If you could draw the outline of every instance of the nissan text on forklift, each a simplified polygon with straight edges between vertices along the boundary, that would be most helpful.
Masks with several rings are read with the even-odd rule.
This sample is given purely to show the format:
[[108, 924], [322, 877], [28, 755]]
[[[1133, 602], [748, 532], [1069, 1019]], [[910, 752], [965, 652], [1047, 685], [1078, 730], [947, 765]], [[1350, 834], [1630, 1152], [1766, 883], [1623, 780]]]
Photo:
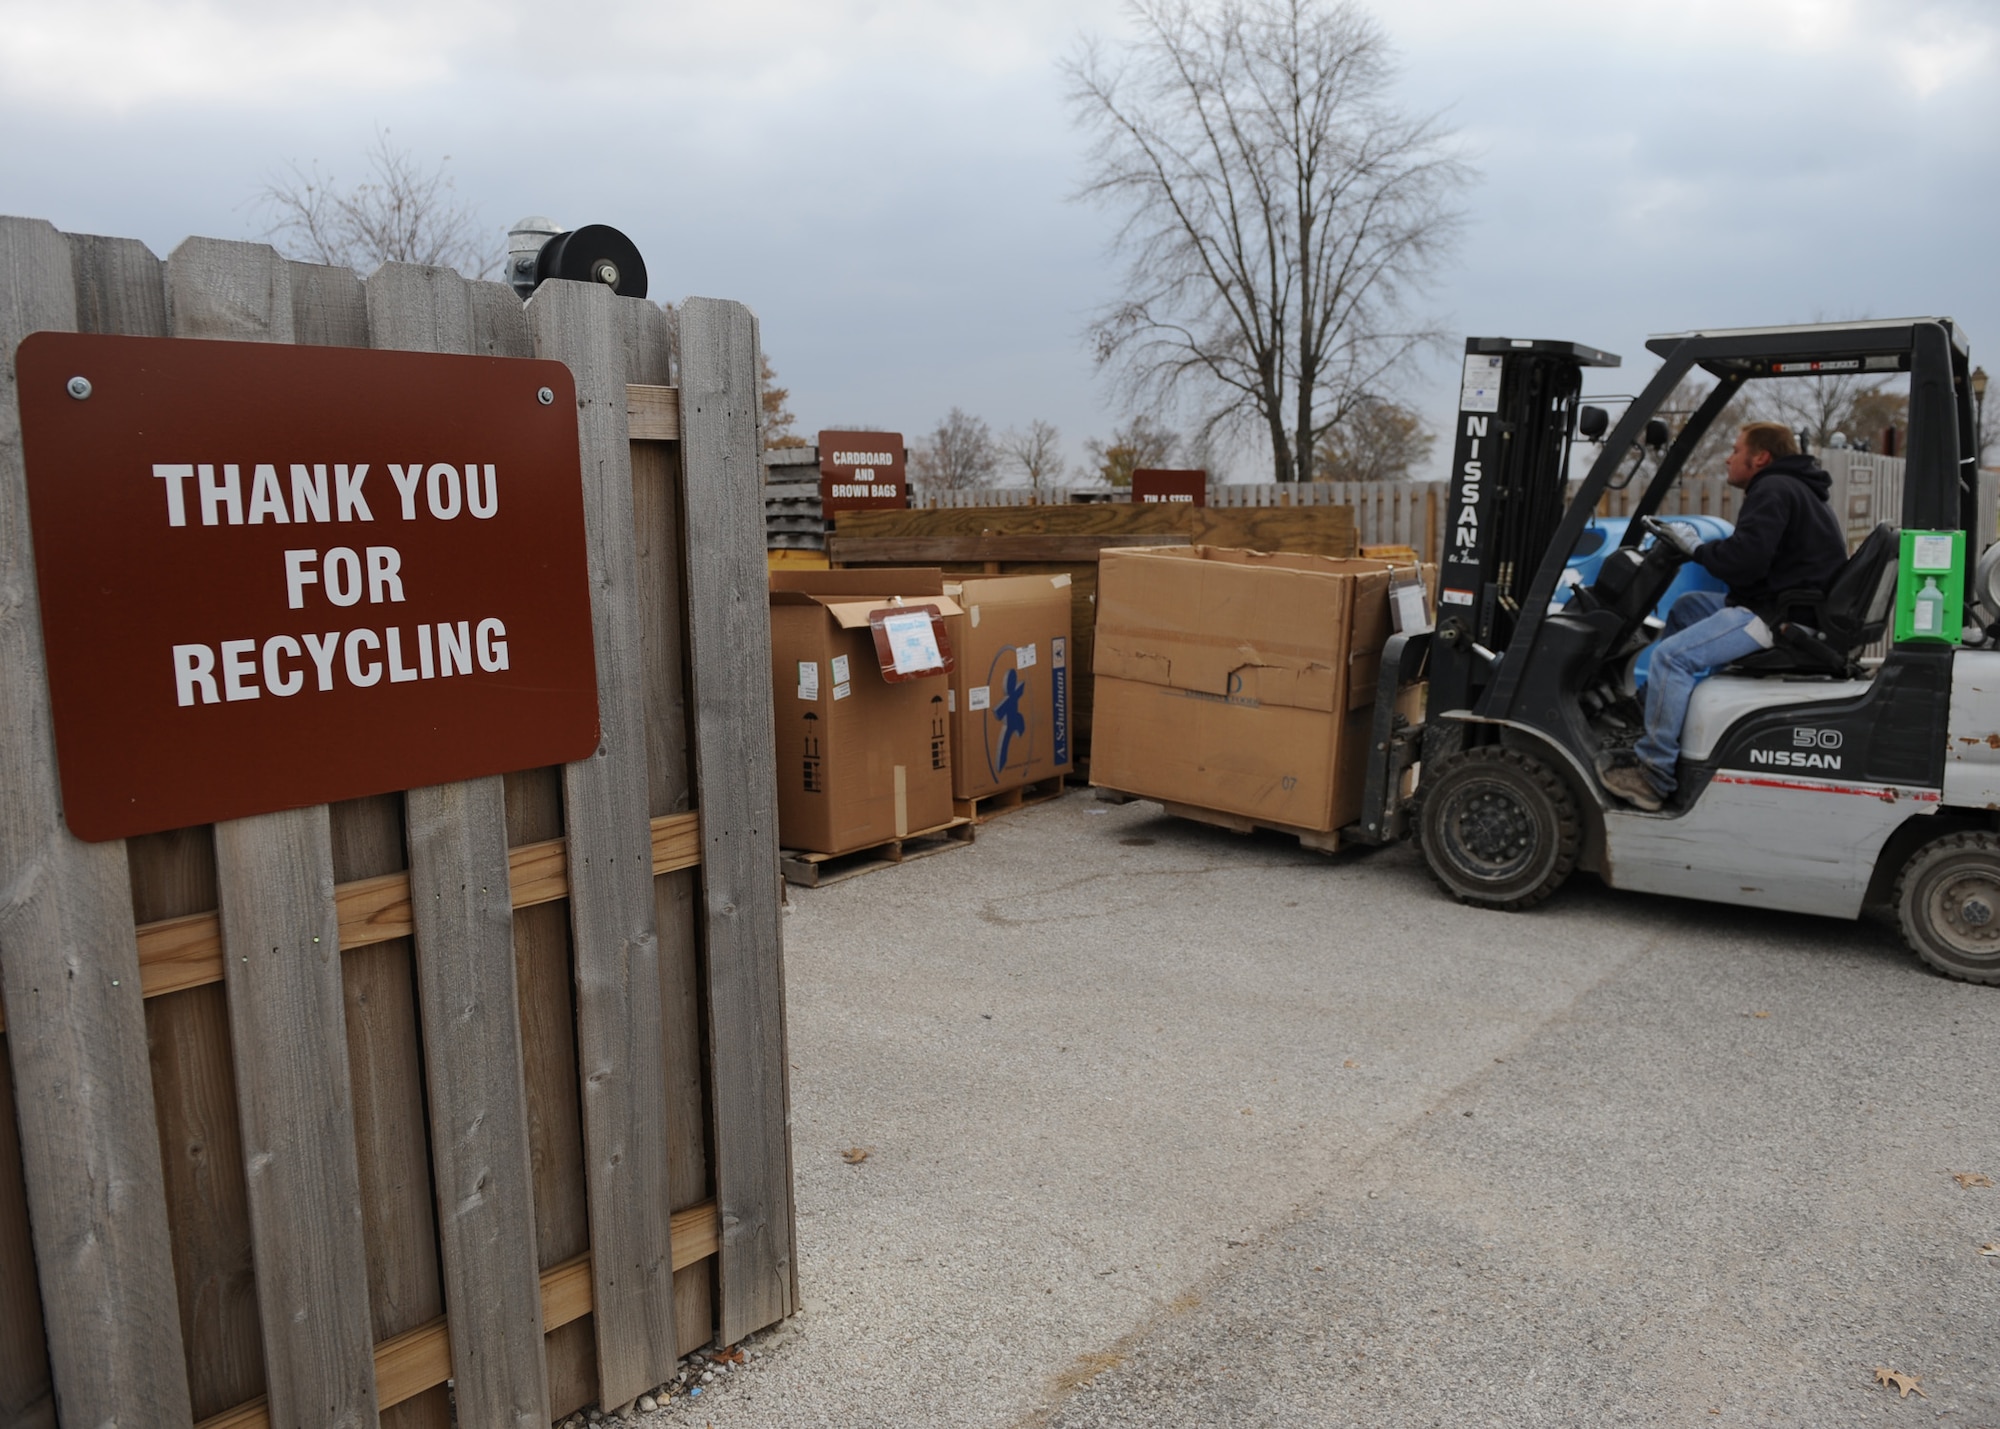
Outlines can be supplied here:
[[[1619, 358], [1572, 342], [1468, 339], [1435, 629], [1392, 636], [1385, 658], [1358, 839], [1382, 843], [1415, 832], [1434, 878], [1462, 902], [1521, 910], [1548, 898], [1579, 867], [1617, 888], [1854, 919], [1870, 904], [1892, 903], [1912, 950], [1949, 976], [2000, 986], [2000, 548], [1980, 522], [1967, 339], [1949, 319], [1914, 319], [1680, 333], [1647, 342], [1663, 365], [1616, 424], [1573, 498], [1565, 499], [1572, 438], [1604, 431], [1606, 413], [1579, 405], [1584, 367], [1617, 366]], [[1876, 526], [1825, 590], [1781, 592], [1784, 606], [1812, 616], [1773, 624], [1774, 644], [1698, 683], [1683, 730], [1677, 789], [1657, 813], [1634, 809], [1606, 791], [1599, 772], [1643, 730], [1632, 667], [1663, 628], [1654, 609], [1685, 558], [1657, 513], [1699, 439], [1748, 381], [1838, 372], [1910, 375], [1909, 428], [1900, 523]], [[1639, 474], [1626, 460], [1644, 436], [1662, 447], [1617, 550], [1562, 600], [1565, 566], [1605, 492]], [[1671, 441], [1655, 413], [1694, 368], [1713, 377], [1716, 386]], [[1428, 676], [1427, 713], [1413, 726], [1394, 716], [1396, 690]], [[1868, 657], [1900, 607], [1897, 636], [1879, 658]]]

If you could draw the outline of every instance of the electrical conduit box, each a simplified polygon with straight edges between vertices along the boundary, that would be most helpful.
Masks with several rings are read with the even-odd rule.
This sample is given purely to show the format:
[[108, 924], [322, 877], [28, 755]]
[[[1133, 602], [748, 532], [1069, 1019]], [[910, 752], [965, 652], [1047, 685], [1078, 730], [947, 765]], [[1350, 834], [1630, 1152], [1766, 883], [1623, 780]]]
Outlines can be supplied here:
[[1963, 531], [1901, 531], [1893, 637], [1896, 643], [1919, 642], [1958, 644], [1962, 633], [1965, 548]]
[[944, 587], [964, 611], [947, 622], [957, 660], [950, 695], [956, 798], [968, 800], [1027, 785], [1068, 772], [1071, 767], [1070, 698], [1071, 576], [1060, 574], [964, 580]]
[[837, 856], [947, 824], [953, 817], [948, 671], [889, 679], [875, 633], [885, 610], [932, 608], [946, 623], [962, 614], [959, 604], [945, 595], [939, 569], [774, 571], [770, 584], [780, 843], [788, 848]]

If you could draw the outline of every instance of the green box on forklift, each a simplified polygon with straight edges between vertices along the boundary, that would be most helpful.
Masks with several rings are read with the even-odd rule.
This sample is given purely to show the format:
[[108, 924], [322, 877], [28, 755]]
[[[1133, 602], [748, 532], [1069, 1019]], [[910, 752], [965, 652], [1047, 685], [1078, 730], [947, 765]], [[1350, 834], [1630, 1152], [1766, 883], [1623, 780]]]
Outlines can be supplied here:
[[1911, 642], [1959, 643], [1962, 631], [1965, 547], [1964, 531], [1930, 531], [1904, 530], [1901, 534], [1893, 639], [1898, 643]]

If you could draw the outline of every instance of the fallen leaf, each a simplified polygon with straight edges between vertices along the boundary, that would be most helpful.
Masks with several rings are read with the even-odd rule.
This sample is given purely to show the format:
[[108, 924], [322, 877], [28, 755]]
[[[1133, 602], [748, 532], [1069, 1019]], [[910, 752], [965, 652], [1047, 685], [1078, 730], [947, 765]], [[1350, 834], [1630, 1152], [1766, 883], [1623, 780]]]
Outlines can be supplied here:
[[2000, 1242], [1991, 1242], [1980, 1245], [1979, 1254], [1983, 1256], [1994, 1257], [2000, 1257]]
[[1994, 1184], [1991, 1178], [1986, 1174], [1974, 1172], [1955, 1173], [1953, 1178], [1963, 1189], [1982, 1188], [1991, 1188]]
[[1927, 1399], [1927, 1395], [1919, 1386], [1919, 1377], [1878, 1366], [1873, 1370], [1877, 1387], [1893, 1386], [1899, 1389], [1899, 1398], [1906, 1398], [1913, 1390], [1921, 1398]]
[[745, 1357], [741, 1349], [736, 1346], [730, 1346], [721, 1350], [708, 1352], [708, 1358], [717, 1363], [725, 1363], [738, 1364], [744, 1363]]
[[1360, 1064], [1356, 1061], [1351, 1059], [1343, 1061], [1343, 1068], [1348, 1069], [1358, 1068]]
[[1753, 1018], [1760, 1019], [1766, 1019], [1770, 1018], [1772, 1014], [1766, 1010], [1757, 1010], [1750, 1014]]
[[859, 1164], [867, 1160], [870, 1154], [870, 1148], [853, 1147], [845, 1150], [840, 1154], [848, 1164]]
[[1246, 1107], [1241, 1109], [1241, 1114], [1246, 1116], [1253, 1115], [1253, 1108]]

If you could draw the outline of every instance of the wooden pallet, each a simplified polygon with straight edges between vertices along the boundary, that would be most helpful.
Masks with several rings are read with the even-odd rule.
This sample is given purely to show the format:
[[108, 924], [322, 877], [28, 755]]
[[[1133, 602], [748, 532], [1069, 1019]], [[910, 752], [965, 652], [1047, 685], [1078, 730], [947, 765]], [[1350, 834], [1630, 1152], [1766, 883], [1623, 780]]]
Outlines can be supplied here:
[[1171, 802], [1151, 796], [1099, 786], [1096, 797], [1103, 802], [1118, 804], [1142, 800], [1158, 803], [1167, 814], [1246, 835], [1261, 830], [1295, 837], [1305, 849], [1329, 854], [1337, 852], [1343, 847], [1338, 831], [1316, 831], [1277, 823], [1254, 820], [1234, 813]]
[[832, 855], [808, 851], [780, 850], [780, 861], [785, 881], [797, 887], [820, 887], [884, 868], [970, 845], [974, 840], [976, 826], [970, 818], [956, 817], [944, 824], [842, 854]]
[[1061, 797], [1066, 792], [1065, 775], [1054, 775], [1041, 781], [968, 799], [954, 799], [954, 810], [957, 816], [982, 824], [1001, 814]]

